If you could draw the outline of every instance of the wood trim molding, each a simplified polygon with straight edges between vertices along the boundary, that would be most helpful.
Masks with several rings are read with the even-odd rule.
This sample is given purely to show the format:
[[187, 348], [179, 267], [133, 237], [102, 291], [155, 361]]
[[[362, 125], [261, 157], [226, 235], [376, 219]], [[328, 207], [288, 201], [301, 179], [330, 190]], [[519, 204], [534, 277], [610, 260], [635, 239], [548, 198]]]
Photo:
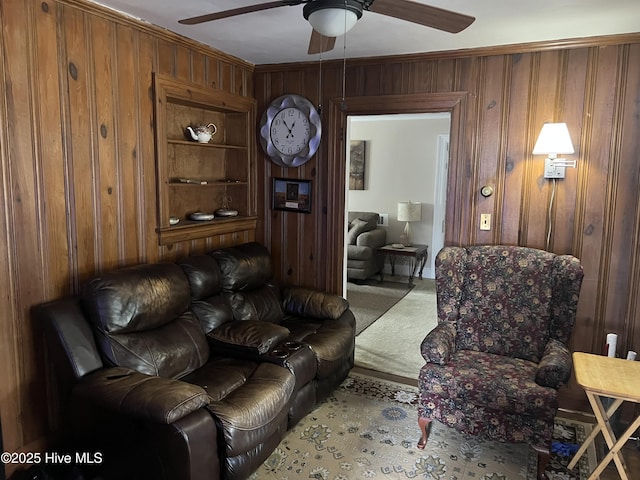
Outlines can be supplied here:
[[[451, 116], [450, 129], [450, 160], [447, 187], [449, 192], [445, 219], [450, 218], [451, 212], [457, 211], [462, 200], [462, 187], [461, 162], [464, 150], [465, 124], [464, 118], [467, 92], [448, 92], [423, 94], [367, 96], [331, 99], [329, 107], [329, 124], [328, 141], [331, 151], [328, 157], [327, 210], [328, 214], [326, 243], [328, 268], [325, 289], [342, 295], [343, 285], [344, 251], [344, 225], [346, 201], [346, 152], [345, 141], [347, 116], [384, 114], [449, 112]], [[450, 243], [455, 235], [453, 222], [446, 221], [445, 244]]]
[[[410, 62], [421, 62], [472, 57], [483, 57], [497, 55], [507, 55], [569, 49], [610, 46], [635, 43], [640, 42], [640, 33], [588, 37], [525, 43], [442, 51], [374, 57], [352, 58], [347, 59], [349, 67], [362, 66], [372, 64], [379, 65], [385, 63]], [[280, 64], [263, 64], [255, 66], [255, 72], [268, 73], [282, 71], [309, 69], [318, 69], [317, 61]], [[327, 68], [341, 68], [343, 60], [326, 60], [322, 63]]]

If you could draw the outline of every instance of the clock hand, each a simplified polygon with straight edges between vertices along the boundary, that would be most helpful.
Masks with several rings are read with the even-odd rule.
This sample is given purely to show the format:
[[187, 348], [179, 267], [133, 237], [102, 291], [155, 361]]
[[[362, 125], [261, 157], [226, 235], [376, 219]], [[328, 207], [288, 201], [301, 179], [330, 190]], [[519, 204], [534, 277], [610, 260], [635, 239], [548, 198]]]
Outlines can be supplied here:
[[293, 136], [292, 131], [292, 129], [295, 124], [295, 121], [294, 123], [291, 127], [291, 128], [287, 125], [286, 120], [283, 119], [283, 123], [288, 130], [288, 134], [287, 134], [286, 138], [289, 138], [289, 136]]

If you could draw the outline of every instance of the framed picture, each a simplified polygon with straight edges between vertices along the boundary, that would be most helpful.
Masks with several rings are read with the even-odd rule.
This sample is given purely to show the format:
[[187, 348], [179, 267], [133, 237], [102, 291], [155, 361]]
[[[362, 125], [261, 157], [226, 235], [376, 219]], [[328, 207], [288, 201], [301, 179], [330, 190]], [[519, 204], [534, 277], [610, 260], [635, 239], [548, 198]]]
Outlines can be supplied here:
[[350, 165], [349, 188], [351, 190], [365, 190], [365, 171], [367, 142], [363, 140], [352, 140], [350, 143]]
[[311, 213], [311, 180], [300, 180], [281, 178], [273, 178], [273, 209], [306, 213]]

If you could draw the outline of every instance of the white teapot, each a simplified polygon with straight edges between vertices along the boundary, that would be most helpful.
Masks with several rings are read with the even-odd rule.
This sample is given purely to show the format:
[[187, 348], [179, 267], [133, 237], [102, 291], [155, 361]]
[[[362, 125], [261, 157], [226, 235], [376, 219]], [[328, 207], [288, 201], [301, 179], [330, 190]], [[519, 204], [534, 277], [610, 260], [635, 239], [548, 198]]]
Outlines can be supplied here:
[[203, 125], [187, 126], [186, 129], [189, 133], [192, 139], [200, 143], [208, 143], [217, 131], [217, 127], [212, 123], [207, 124], [209, 125]]

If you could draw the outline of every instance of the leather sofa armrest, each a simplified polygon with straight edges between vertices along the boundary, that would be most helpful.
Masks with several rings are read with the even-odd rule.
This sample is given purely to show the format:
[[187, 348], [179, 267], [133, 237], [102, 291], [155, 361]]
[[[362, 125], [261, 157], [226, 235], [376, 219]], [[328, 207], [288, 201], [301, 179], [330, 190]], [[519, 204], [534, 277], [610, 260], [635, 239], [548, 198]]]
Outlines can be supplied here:
[[535, 380], [538, 385], [557, 389], [569, 380], [571, 374], [572, 364], [571, 354], [567, 346], [555, 339], [551, 339], [547, 344], [542, 358], [537, 371]]
[[202, 387], [173, 379], [147, 375], [122, 367], [114, 367], [97, 370], [86, 376], [75, 386], [73, 393], [77, 399], [90, 402], [106, 410], [141, 419], [148, 420], [159, 423], [170, 424], [203, 407], [210, 403], [210, 397]]
[[285, 287], [283, 290], [282, 303], [285, 314], [306, 318], [327, 319], [338, 319], [349, 308], [349, 304], [343, 297], [333, 294], [318, 291], [301, 287]]
[[373, 249], [376, 249], [385, 245], [386, 243], [386, 229], [382, 228], [376, 228], [376, 229], [364, 232], [359, 235], [356, 240], [356, 245], [369, 247]]
[[433, 330], [428, 333], [421, 343], [421, 354], [427, 363], [433, 363], [441, 365], [445, 365], [450, 359], [452, 354], [456, 349], [455, 341], [456, 335], [454, 323], [444, 322], [438, 324]]
[[290, 335], [290, 331], [286, 327], [276, 324], [264, 321], [254, 320], [247, 320], [243, 321], [234, 321], [228, 322], [216, 328], [209, 333], [207, 337], [214, 350], [217, 348], [227, 351], [235, 351], [253, 356], [257, 356], [264, 355], [286, 339]]

